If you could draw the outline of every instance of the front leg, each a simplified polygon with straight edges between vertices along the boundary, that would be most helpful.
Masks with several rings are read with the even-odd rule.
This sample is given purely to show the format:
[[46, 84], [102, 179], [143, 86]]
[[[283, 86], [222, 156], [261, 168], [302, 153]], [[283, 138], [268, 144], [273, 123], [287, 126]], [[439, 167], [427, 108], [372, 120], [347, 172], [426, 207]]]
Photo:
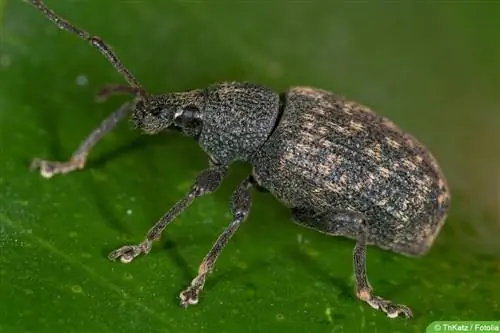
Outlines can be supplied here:
[[149, 231], [144, 241], [136, 245], [128, 245], [111, 252], [108, 257], [111, 261], [120, 258], [122, 263], [128, 263], [142, 253], [146, 254], [150, 252], [152, 246], [152, 242], [159, 239], [165, 228], [197, 198], [203, 195], [213, 192], [218, 188], [222, 181], [226, 172], [226, 167], [218, 166], [212, 166], [212, 167], [202, 172], [197, 178], [190, 191], [183, 199], [179, 201], [152, 227]]
[[198, 274], [192, 281], [189, 287], [180, 294], [181, 304], [186, 309], [189, 305], [198, 303], [199, 295], [203, 288], [207, 275], [211, 272], [218, 257], [230, 239], [234, 234], [242, 222], [245, 221], [250, 211], [251, 205], [251, 198], [250, 189], [252, 185], [252, 180], [250, 176], [242, 182], [232, 196], [231, 207], [233, 218], [229, 225], [218, 238], [209, 252], [202, 261], [199, 267]]
[[31, 170], [40, 169], [40, 174], [47, 179], [57, 174], [65, 174], [76, 170], [83, 169], [86, 163], [87, 157], [93, 147], [123, 119], [132, 109], [132, 103], [126, 101], [119, 109], [114, 112], [107, 118], [95, 129], [89, 134], [72, 155], [70, 159], [66, 161], [54, 161], [42, 160], [36, 157], [31, 164]]

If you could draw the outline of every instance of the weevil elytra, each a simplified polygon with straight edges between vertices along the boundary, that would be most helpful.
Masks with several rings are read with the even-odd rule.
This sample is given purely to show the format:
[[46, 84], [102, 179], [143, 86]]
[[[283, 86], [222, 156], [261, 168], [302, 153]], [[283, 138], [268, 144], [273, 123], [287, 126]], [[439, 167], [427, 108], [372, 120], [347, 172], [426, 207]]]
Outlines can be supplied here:
[[404, 132], [388, 119], [376, 114], [367, 107], [324, 90], [305, 87], [292, 87], [281, 95], [259, 84], [226, 82], [211, 85], [208, 88], [150, 96], [104, 41], [78, 28], [49, 9], [42, 1], [30, 0], [32, 4], [61, 29], [71, 32], [98, 49], [124, 78], [129, 85], [109, 85], [100, 90], [100, 97], [106, 98], [113, 94], [124, 93], [134, 95], [133, 101], [126, 103], [105, 120], [86, 138], [67, 162], [57, 162], [35, 159], [31, 168], [38, 168], [45, 178], [84, 168], [87, 157], [93, 146], [122, 119], [131, 112], [134, 125], [147, 134], [154, 134], [169, 128], [174, 128], [195, 139], [209, 157], [209, 167], [199, 174], [189, 192], [152, 227], [143, 242], [137, 245], [124, 246], [110, 253], [109, 258], [127, 263], [151, 250], [152, 242], [159, 239], [165, 228], [171, 222], [200, 196], [213, 192], [218, 188], [233, 161], [242, 160], [252, 164], [253, 170], [234, 191], [231, 202], [232, 220], [200, 264], [198, 274], [180, 295], [181, 306], [196, 304], [205, 282], [223, 248], [249, 214], [251, 203], [251, 188], [265, 189], [291, 209], [292, 219], [296, 223], [329, 235], [339, 235], [355, 240], [353, 258], [357, 296], [375, 309], [382, 311], [392, 318], [402, 315], [411, 318], [412, 312], [407, 306], [394, 303], [374, 294], [366, 273], [366, 246], [372, 245], [404, 255], [417, 256], [425, 254], [433, 243], [445, 221], [451, 200], [447, 183], [433, 155], [411, 135]]

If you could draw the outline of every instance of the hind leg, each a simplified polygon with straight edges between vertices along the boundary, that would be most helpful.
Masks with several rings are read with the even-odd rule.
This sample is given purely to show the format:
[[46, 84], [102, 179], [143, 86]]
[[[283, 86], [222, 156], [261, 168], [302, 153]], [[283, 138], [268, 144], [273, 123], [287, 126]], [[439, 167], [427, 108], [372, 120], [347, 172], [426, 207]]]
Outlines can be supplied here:
[[375, 295], [367, 277], [366, 266], [366, 243], [368, 228], [366, 221], [362, 215], [354, 212], [339, 212], [317, 213], [310, 210], [300, 209], [292, 209], [293, 220], [297, 223], [324, 233], [342, 235], [356, 235], [357, 242], [354, 248], [353, 255], [354, 272], [356, 279], [356, 294], [358, 298], [367, 303], [374, 309], [382, 311], [390, 318], [394, 318], [402, 315], [408, 318], [412, 318], [412, 310], [405, 305], [396, 304], [379, 296]]

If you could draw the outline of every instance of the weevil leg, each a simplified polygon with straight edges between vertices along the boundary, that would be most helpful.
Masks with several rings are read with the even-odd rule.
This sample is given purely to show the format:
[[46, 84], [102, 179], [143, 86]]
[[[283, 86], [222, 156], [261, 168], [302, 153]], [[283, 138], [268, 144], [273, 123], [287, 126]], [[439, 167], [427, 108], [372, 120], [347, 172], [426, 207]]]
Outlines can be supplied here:
[[98, 128], [97, 128], [89, 135], [86, 138], [72, 155], [70, 159], [64, 162], [43, 160], [36, 158], [32, 161], [30, 170], [39, 169], [42, 176], [46, 178], [50, 178], [55, 175], [68, 173], [79, 169], [83, 169], [85, 165], [87, 157], [92, 148], [96, 144], [122, 120], [132, 109], [132, 102], [125, 102], [119, 109], [112, 113], [109, 117], [102, 121]]
[[357, 235], [357, 241], [353, 252], [354, 270], [356, 278], [356, 290], [357, 297], [369, 304], [374, 309], [383, 311], [389, 318], [394, 318], [401, 314], [408, 318], [412, 317], [412, 312], [407, 306], [396, 304], [373, 294], [373, 290], [368, 280], [366, 270], [366, 243], [367, 231], [366, 220], [363, 215], [355, 212], [345, 211], [336, 211], [318, 212], [314, 209], [306, 209], [297, 207], [292, 209], [293, 220], [300, 225], [314, 229], [332, 235]]
[[186, 309], [189, 305], [198, 304], [199, 295], [203, 288], [207, 276], [212, 270], [218, 257], [230, 239], [234, 234], [242, 222], [244, 222], [249, 214], [251, 206], [251, 196], [250, 189], [252, 186], [252, 181], [249, 177], [242, 182], [233, 194], [231, 204], [231, 210], [233, 217], [231, 222], [229, 225], [218, 238], [211, 249], [200, 264], [198, 274], [191, 282], [190, 286], [182, 292], [180, 293], [181, 305]]
[[116, 84], [110, 84], [103, 86], [98, 92], [96, 97], [98, 102], [103, 102], [108, 99], [111, 95], [118, 94], [129, 94], [136, 95], [141, 92], [140, 91], [139, 89], [126, 85]]
[[354, 270], [356, 278], [356, 293], [358, 298], [366, 302], [374, 309], [382, 311], [390, 318], [397, 318], [400, 314], [410, 319], [413, 315], [411, 309], [405, 305], [400, 304], [396, 304], [379, 296], [373, 294], [373, 289], [368, 280], [366, 270], [366, 229], [363, 222], [363, 226], [353, 252]]
[[196, 180], [188, 194], [174, 205], [149, 231], [144, 240], [140, 244], [124, 246], [111, 252], [108, 257], [111, 261], [120, 258], [122, 263], [129, 263], [136, 257], [142, 253], [146, 254], [150, 252], [153, 241], [158, 240], [165, 229], [176, 217], [192, 204], [195, 199], [203, 195], [214, 192], [218, 188], [222, 181], [226, 172], [226, 168], [221, 166], [213, 166], [199, 174]]

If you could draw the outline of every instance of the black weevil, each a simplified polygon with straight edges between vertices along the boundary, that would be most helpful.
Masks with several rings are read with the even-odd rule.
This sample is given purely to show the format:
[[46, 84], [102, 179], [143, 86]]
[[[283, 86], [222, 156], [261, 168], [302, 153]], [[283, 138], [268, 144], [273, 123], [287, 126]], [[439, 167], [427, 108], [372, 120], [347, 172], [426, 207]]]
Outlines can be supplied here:
[[153, 96], [147, 93], [130, 72], [124, 67], [108, 45], [98, 37], [93, 37], [56, 14], [40, 0], [29, 1], [60, 28], [72, 32], [98, 49], [123, 76], [129, 85], [108, 85], [99, 92], [102, 99], [116, 93], [129, 93], [135, 96], [134, 101], [126, 103], [105, 120], [86, 139], [67, 162], [54, 162], [35, 159], [31, 168], [39, 168], [44, 178], [84, 168], [87, 156], [93, 146], [122, 119], [132, 111], [132, 122], [145, 133], [154, 134], [168, 128], [176, 128], [196, 140], [209, 157], [209, 168], [200, 173], [188, 194], [160, 219], [151, 229], [142, 243], [122, 247], [110, 253], [109, 258], [127, 263], [142, 253], [147, 254], [169, 223], [200, 196], [213, 192], [218, 188], [232, 162], [242, 160], [252, 164], [253, 171], [234, 192], [231, 200], [232, 221], [219, 237], [200, 265], [198, 273], [187, 289], [180, 294], [181, 303], [184, 307], [197, 303], [207, 276], [211, 271], [219, 254], [249, 213], [251, 204], [250, 188], [266, 189], [291, 209], [293, 222], [329, 235], [339, 235], [356, 240], [353, 257], [357, 296], [374, 308], [382, 311], [392, 318], [402, 315], [410, 318], [413, 314], [407, 306], [394, 303], [375, 295], [366, 275], [366, 245], [373, 245], [408, 256], [421, 256], [429, 250], [445, 221], [450, 203], [450, 196], [447, 183], [434, 157], [424, 146], [389, 120], [376, 114], [367, 107], [326, 91], [307, 87], [293, 87], [280, 95], [263, 86], [249, 83], [227, 82], [212, 85], [204, 89]]

